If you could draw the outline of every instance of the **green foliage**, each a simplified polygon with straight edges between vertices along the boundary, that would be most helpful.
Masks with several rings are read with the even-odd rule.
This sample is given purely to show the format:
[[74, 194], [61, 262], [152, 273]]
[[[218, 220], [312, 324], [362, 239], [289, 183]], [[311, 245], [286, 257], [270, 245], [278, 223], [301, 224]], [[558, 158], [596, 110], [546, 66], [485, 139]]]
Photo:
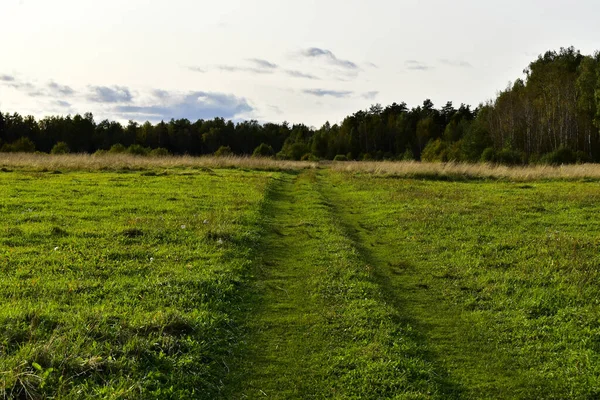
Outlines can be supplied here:
[[120, 143], [118, 143], [111, 146], [108, 152], [112, 154], [120, 154], [125, 153], [127, 152], [127, 148], [123, 145]]
[[504, 148], [496, 153], [493, 161], [502, 164], [510, 165], [525, 164], [525, 155], [522, 151], [515, 150], [508, 148]]
[[348, 159], [345, 155], [339, 154], [335, 156], [333, 161], [348, 161]]
[[127, 148], [126, 152], [129, 154], [136, 155], [145, 156], [149, 155], [149, 154], [151, 150], [142, 146], [138, 144], [132, 144]]
[[481, 161], [484, 162], [490, 163], [495, 161], [496, 159], [496, 153], [493, 147], [488, 147], [483, 150], [483, 151], [481, 155]]
[[66, 154], [70, 153], [70, 149], [68, 145], [64, 142], [57, 142], [53, 147], [50, 153], [53, 154]]
[[447, 154], [447, 144], [440, 139], [436, 139], [429, 142], [425, 147], [421, 155], [421, 159], [424, 161], [433, 162], [443, 162], [448, 161]]
[[407, 148], [403, 154], [402, 153], [401, 160], [404, 161], [414, 161], [415, 159], [412, 149], [408, 148]]
[[215, 156], [220, 157], [224, 157], [233, 155], [233, 153], [230, 147], [228, 146], [220, 146], [214, 154]]
[[165, 148], [164, 148], [158, 147], [160, 148], [152, 149], [149, 154], [149, 155], [153, 157], [165, 157], [171, 155], [171, 153]]
[[269, 145], [265, 143], [261, 143], [260, 145], [255, 148], [252, 155], [255, 157], [273, 157], [275, 154], [273, 148]]
[[311, 161], [316, 162], [314, 161], [319, 161], [319, 158], [314, 155], [310, 153], [307, 153], [301, 157], [301, 161]]
[[541, 157], [540, 162], [546, 164], [556, 165], [567, 164], [573, 164], [577, 162], [577, 155], [571, 150], [565, 147], [561, 147], [556, 150]]
[[109, 153], [108, 151], [102, 149], [95, 151], [93, 154], [93, 156], [102, 156]]
[[27, 137], [21, 137], [12, 143], [8, 144], [8, 143], [4, 144], [0, 149], [0, 152], [17, 152], [32, 153], [36, 151], [35, 145], [32, 140]]

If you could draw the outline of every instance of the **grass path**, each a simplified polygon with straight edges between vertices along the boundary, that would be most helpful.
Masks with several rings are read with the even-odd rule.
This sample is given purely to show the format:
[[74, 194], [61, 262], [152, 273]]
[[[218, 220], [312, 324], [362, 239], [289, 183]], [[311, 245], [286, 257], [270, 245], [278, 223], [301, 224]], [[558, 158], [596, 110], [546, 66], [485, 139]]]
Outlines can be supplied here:
[[351, 239], [346, 236], [331, 213], [331, 205], [321, 197], [314, 170], [296, 174], [288, 174], [272, 192], [260, 270], [255, 278], [247, 312], [248, 345], [244, 356], [236, 362], [229, 379], [229, 392], [223, 397], [234, 398], [412, 398], [448, 398], [449, 388], [442, 376], [425, 357], [428, 353], [412, 330], [383, 299], [379, 287], [372, 281], [371, 268], [362, 258]]
[[311, 294], [307, 284], [316, 272], [314, 266], [304, 262], [307, 258], [311, 258], [317, 239], [313, 236], [314, 226], [309, 210], [298, 201], [298, 177], [288, 175], [272, 194], [271, 216], [264, 247], [269, 251], [260, 262], [262, 266], [255, 283], [254, 297], [260, 297], [260, 303], [252, 310], [247, 328], [255, 334], [248, 350], [251, 361], [245, 367], [250, 374], [238, 394], [240, 398], [275, 397], [288, 398], [305, 396], [319, 391], [319, 375], [325, 374], [321, 368], [308, 368], [314, 364], [311, 359], [326, 351], [319, 332], [313, 328], [323, 323], [318, 311], [320, 307], [319, 300]]

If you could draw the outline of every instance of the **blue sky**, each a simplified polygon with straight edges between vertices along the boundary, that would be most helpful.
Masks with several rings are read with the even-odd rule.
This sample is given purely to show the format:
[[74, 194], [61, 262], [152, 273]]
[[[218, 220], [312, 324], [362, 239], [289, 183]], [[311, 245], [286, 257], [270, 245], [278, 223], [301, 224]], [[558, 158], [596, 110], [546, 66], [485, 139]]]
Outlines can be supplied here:
[[319, 127], [326, 121], [340, 122], [345, 116], [376, 103], [406, 102], [413, 107], [429, 97], [437, 107], [448, 101], [475, 105], [492, 98], [511, 81], [523, 75], [522, 71], [539, 53], [572, 45], [590, 55], [600, 44], [600, 3], [593, 1], [441, 1], [334, 0], [308, 1], [256, 0], [252, 1], [122, 0], [2, 0], [0, 5], [2, 48], [0, 55], [0, 111], [40, 115], [93, 112], [97, 120], [103, 118], [144, 121], [186, 117], [191, 119], [221, 117], [237, 120], [302, 122]]

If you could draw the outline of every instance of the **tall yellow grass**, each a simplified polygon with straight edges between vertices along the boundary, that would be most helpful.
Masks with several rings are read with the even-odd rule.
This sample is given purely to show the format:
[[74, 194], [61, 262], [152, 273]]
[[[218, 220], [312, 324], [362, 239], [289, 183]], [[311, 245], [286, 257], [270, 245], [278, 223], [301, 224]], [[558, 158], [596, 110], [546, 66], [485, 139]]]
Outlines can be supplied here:
[[313, 162], [277, 160], [265, 158], [239, 157], [221, 157], [205, 156], [201, 157], [183, 156], [147, 157], [124, 154], [107, 154], [99, 155], [77, 154], [57, 155], [25, 153], [0, 153], [0, 168], [9, 169], [38, 170], [117, 170], [128, 169], [135, 170], [181, 168], [241, 168], [261, 170], [293, 170], [315, 168], [328, 168], [334, 171], [414, 178], [429, 178], [450, 179], [463, 178], [504, 179], [523, 181], [546, 179], [600, 179], [600, 164], [590, 164], [555, 166], [544, 165], [526, 166], [508, 166], [489, 164], [405, 162]]
[[505, 179], [520, 181], [551, 179], [566, 179], [570, 180], [585, 179], [600, 179], [600, 164], [590, 164], [555, 166], [545, 165], [521, 166], [509, 166], [489, 164], [445, 163], [412, 162], [335, 162], [330, 165], [332, 170], [354, 173], [365, 173], [403, 177], [460, 178]]
[[264, 158], [238, 157], [201, 157], [181, 156], [147, 157], [125, 154], [108, 154], [100, 155], [78, 154], [55, 155], [26, 153], [0, 153], [0, 168], [40, 170], [110, 170], [131, 169], [136, 170], [162, 168], [242, 168], [262, 170], [286, 170], [314, 168], [318, 165], [314, 162], [287, 161]]

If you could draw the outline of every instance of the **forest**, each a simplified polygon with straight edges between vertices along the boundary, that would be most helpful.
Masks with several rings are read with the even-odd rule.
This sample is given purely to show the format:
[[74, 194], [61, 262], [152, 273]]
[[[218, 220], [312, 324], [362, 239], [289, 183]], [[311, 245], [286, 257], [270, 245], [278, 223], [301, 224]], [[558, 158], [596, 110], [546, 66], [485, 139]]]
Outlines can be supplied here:
[[457, 109], [450, 101], [438, 108], [428, 99], [418, 106], [409, 108], [405, 102], [394, 103], [385, 107], [377, 104], [348, 116], [339, 124], [326, 123], [318, 129], [303, 124], [275, 123], [261, 124], [254, 120], [235, 123], [219, 118], [204, 120], [173, 119], [156, 123], [130, 121], [127, 125], [107, 120], [96, 122], [91, 113], [71, 116], [51, 116], [40, 119], [15, 113], [0, 112], [0, 152], [88, 153], [123, 152], [144, 155], [206, 155], [251, 155], [296, 160], [405, 160], [473, 162], [481, 161], [508, 164], [548, 163], [556, 164], [600, 162], [600, 53], [585, 55], [571, 46], [542, 54], [524, 70], [524, 78], [517, 79], [497, 94], [496, 98], [480, 104], [476, 108], [462, 103]]

